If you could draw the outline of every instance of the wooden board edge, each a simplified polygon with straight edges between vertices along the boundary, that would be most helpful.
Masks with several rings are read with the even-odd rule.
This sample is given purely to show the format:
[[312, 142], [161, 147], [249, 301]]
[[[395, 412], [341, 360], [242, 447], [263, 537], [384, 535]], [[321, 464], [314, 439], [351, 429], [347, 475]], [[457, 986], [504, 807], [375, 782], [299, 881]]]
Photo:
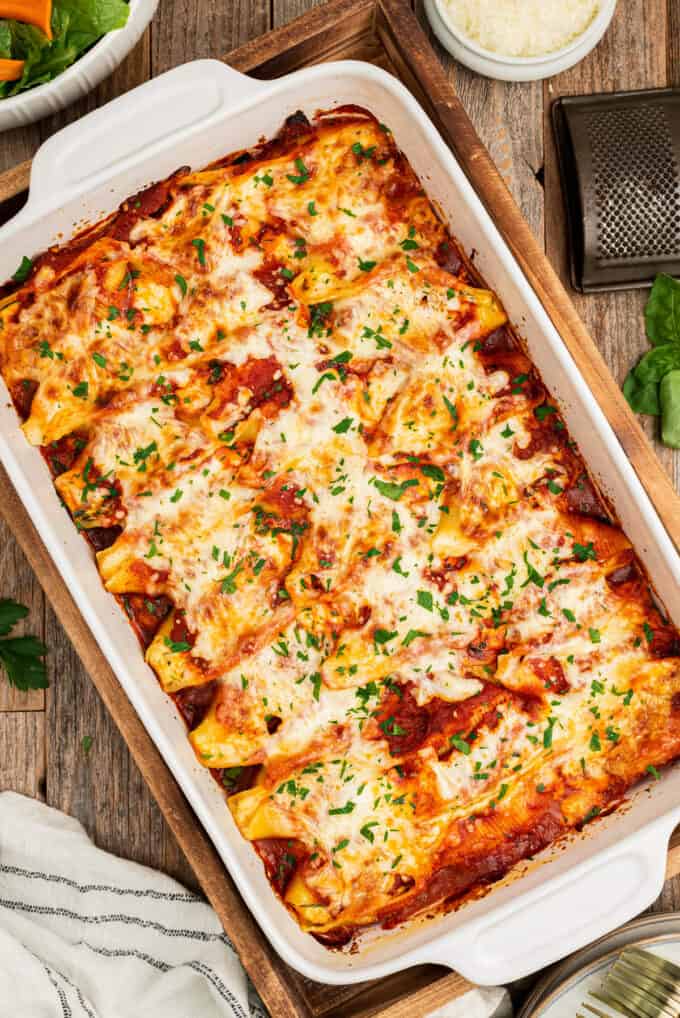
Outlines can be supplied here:
[[[622, 448], [654, 506], [676, 549], [680, 552], [680, 499], [637, 419], [628, 405], [597, 347], [582, 322], [568, 294], [521, 213], [446, 76], [413, 12], [398, 0], [377, 0], [379, 15], [376, 28], [388, 52], [407, 68], [410, 76], [423, 84], [436, 125], [451, 148], [562, 339], [586, 383], [611, 425]], [[407, 48], [400, 43], [404, 39], [410, 40]]]
[[88, 627], [4, 470], [0, 465], [0, 510], [43, 588], [50, 592], [50, 601], [61, 623], [128, 746], [134, 760], [180, 846], [239, 955], [249, 959], [249, 974], [274, 1018], [314, 1018], [304, 1001], [285, 978], [286, 970], [240, 897], [220, 858], [172, 774], [119, 683]]
[[29, 184], [32, 160], [29, 159], [7, 170], [0, 174], [0, 205], [10, 199], [15, 197], [28, 188]]

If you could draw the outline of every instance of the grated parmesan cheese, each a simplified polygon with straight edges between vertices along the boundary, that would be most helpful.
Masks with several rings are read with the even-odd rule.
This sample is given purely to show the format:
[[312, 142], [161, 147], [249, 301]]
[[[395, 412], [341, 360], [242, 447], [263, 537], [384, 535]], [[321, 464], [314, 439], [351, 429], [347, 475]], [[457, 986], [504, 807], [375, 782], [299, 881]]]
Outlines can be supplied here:
[[599, 0], [443, 0], [442, 6], [450, 21], [456, 29], [482, 48], [509, 56], [523, 57], [540, 56], [561, 49], [583, 33], [597, 15], [600, 5]]

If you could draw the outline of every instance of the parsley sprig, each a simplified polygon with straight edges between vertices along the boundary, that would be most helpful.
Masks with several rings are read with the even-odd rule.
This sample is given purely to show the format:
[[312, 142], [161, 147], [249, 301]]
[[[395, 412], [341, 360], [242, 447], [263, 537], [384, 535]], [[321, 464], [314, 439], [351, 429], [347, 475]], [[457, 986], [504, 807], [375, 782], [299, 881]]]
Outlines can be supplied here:
[[22, 691], [47, 688], [48, 684], [43, 658], [47, 649], [35, 636], [8, 636], [16, 623], [28, 615], [28, 608], [10, 599], [0, 599], [0, 638], [0, 661], [4, 667], [9, 683]]

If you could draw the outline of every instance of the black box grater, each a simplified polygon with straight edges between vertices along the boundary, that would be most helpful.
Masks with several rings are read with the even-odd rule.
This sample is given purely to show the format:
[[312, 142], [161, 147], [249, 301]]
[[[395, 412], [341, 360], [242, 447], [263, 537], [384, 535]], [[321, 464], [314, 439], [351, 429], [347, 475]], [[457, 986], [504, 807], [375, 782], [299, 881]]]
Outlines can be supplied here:
[[648, 286], [659, 271], [680, 276], [680, 89], [659, 89], [562, 98], [553, 103], [552, 113], [568, 220], [571, 277], [574, 288], [583, 292]]

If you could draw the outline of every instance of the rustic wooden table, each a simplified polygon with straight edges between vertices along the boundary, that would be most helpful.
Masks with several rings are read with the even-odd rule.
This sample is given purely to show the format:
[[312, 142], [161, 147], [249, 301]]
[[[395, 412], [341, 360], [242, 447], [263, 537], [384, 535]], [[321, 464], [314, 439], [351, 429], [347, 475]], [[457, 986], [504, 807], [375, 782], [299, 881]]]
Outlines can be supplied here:
[[[0, 789], [12, 789], [39, 798], [79, 818], [100, 847], [161, 869], [195, 888], [197, 882], [138, 772], [119, 733], [109, 717], [14, 540], [0, 520], [0, 596], [11, 596], [31, 607], [25, 628], [40, 635], [49, 647], [48, 665], [51, 684], [47, 693], [18, 694], [0, 681]], [[549, 118], [550, 103], [560, 94], [680, 85], [680, 0], [620, 0], [614, 22], [598, 49], [577, 67], [543, 83], [507, 84], [483, 79], [456, 66], [440, 48], [438, 52], [475, 125], [529, 223], [555, 265], [566, 280], [563, 210]], [[196, 57], [219, 57], [248, 40], [307, 11], [317, 0], [162, 0], [150, 29], [118, 71], [86, 100], [37, 125], [4, 134], [0, 144], [0, 171], [28, 158], [45, 138], [64, 125], [153, 75]], [[646, 346], [641, 313], [646, 293], [631, 291], [573, 298], [617, 381]], [[652, 909], [663, 912], [680, 906], [680, 876], [668, 881]], [[658, 454], [677, 487], [680, 482], [680, 457], [657, 444]]]

